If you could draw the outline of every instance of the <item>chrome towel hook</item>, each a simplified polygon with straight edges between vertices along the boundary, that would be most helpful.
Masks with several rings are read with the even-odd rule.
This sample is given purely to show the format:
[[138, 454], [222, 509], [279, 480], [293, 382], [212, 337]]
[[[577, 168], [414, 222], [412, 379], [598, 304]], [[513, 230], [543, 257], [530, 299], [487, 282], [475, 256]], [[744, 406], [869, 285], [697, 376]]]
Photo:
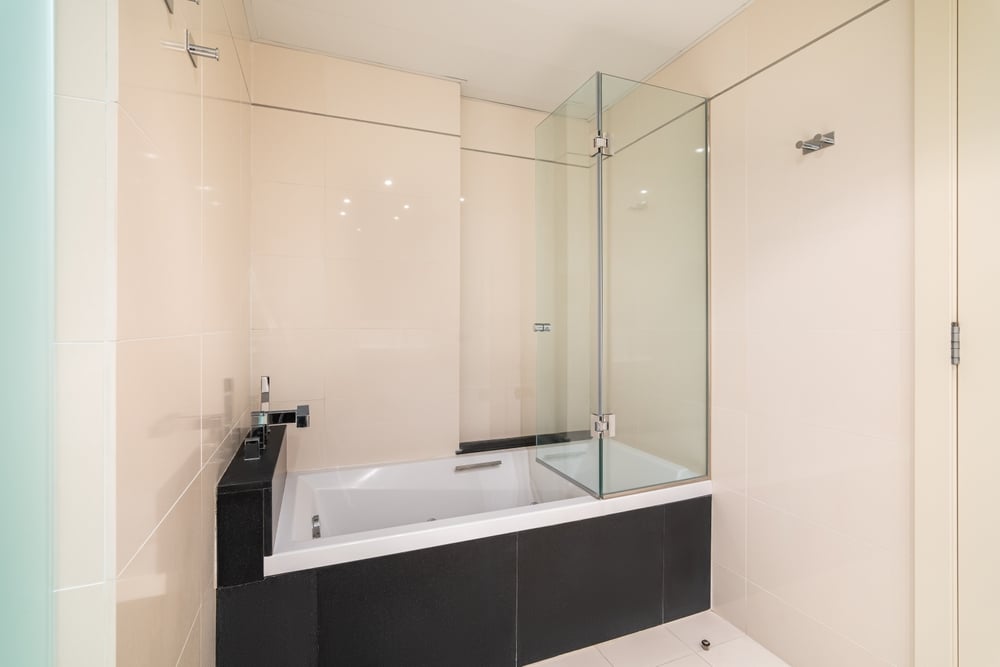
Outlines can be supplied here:
[[220, 59], [219, 49], [198, 45], [192, 42], [192, 38], [190, 30], [185, 30], [185, 49], [189, 56], [193, 66], [197, 68], [196, 56], [211, 58], [217, 61]]
[[803, 155], [819, 151], [830, 146], [835, 145], [835, 132], [833, 131], [823, 134], [817, 134], [810, 139], [797, 141], [795, 147], [802, 150]]

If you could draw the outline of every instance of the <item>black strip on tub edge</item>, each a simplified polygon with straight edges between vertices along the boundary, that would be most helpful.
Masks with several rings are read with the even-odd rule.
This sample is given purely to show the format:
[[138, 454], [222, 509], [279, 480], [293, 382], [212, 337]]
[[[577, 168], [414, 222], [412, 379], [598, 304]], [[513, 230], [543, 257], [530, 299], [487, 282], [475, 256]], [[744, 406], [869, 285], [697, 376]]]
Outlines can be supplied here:
[[572, 431], [547, 434], [517, 436], [506, 438], [461, 442], [456, 452], [457, 455], [492, 451], [530, 446], [563, 443], [590, 439], [590, 433], [586, 431]]

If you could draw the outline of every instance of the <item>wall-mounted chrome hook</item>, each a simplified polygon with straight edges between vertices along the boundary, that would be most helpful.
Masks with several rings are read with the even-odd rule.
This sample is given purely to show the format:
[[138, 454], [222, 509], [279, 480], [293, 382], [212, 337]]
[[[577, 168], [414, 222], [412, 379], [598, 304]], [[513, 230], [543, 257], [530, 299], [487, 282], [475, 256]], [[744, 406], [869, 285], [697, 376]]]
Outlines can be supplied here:
[[833, 131], [823, 134], [816, 134], [812, 139], [796, 141], [795, 147], [802, 150], [802, 154], [804, 155], [821, 150], [830, 146], [835, 145], [835, 132]]
[[185, 49], [189, 56], [194, 67], [198, 67], [196, 56], [211, 58], [217, 61], [220, 59], [219, 49], [198, 45], [193, 43], [190, 31], [186, 29], [185, 34]]

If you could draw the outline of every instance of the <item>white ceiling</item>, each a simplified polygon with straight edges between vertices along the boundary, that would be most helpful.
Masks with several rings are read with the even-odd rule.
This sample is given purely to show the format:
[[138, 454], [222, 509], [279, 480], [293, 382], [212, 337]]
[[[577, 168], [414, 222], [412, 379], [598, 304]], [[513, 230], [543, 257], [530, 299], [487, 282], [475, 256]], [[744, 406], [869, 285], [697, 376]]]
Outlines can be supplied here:
[[750, 2], [747, 0], [246, 0], [255, 39], [415, 72], [462, 80], [462, 95], [550, 111], [596, 71], [637, 80], [644, 79]]

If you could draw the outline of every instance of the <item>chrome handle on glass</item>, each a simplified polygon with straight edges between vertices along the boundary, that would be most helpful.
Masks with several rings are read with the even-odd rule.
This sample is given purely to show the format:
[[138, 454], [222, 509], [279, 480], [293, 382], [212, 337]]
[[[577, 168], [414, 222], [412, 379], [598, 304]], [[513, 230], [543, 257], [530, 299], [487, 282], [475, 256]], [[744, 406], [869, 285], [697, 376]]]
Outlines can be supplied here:
[[548, 332], [552, 332], [552, 327], [551, 323], [547, 323], [536, 322], [533, 326], [533, 331], [537, 333]]
[[220, 59], [219, 49], [198, 45], [191, 41], [191, 34], [189, 30], [185, 30], [185, 49], [189, 56], [194, 67], [197, 67], [197, 61], [195, 56], [211, 58], [217, 61]]

